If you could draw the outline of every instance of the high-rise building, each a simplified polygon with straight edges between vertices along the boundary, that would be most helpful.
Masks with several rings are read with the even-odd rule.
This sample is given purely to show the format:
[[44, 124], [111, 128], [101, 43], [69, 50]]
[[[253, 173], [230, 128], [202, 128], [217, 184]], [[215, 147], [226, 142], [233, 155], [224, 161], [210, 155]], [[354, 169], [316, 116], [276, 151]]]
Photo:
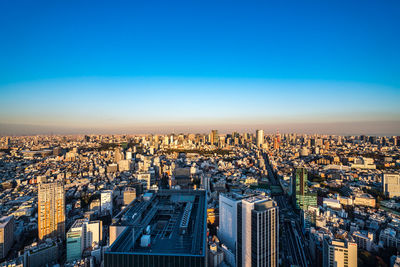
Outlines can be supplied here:
[[398, 197], [400, 196], [400, 174], [396, 173], [383, 173], [382, 176], [382, 185], [384, 194], [389, 198]]
[[273, 145], [274, 149], [277, 150], [279, 149], [279, 143], [277, 137], [276, 137], [272, 140], [274, 140]]
[[218, 130], [212, 130], [210, 136], [210, 141], [211, 145], [213, 145], [218, 146], [219, 142], [219, 139]]
[[323, 246], [323, 267], [332, 267], [330, 266], [339, 267], [357, 267], [357, 244], [355, 243], [344, 240], [332, 240], [329, 238], [325, 238]]
[[242, 200], [245, 196], [239, 194], [233, 193], [226, 194], [219, 194], [219, 218], [220, 218], [218, 230], [218, 237], [223, 244], [224, 244], [234, 253], [236, 252], [237, 238], [237, 219], [238, 221], [237, 213], [238, 205]]
[[74, 223], [66, 235], [67, 239], [66, 244], [67, 242], [67, 261], [71, 261], [80, 259], [84, 249], [92, 247], [94, 243], [99, 244], [102, 238], [102, 221], [90, 221], [87, 219], [77, 219]]
[[9, 217], [4, 217], [0, 218], [0, 259], [2, 259], [6, 257], [13, 244], [14, 240], [14, 216], [7, 216]]
[[238, 220], [237, 229], [237, 257], [236, 266], [244, 266], [248, 267], [253, 266], [278, 266], [279, 240], [279, 214], [278, 207], [275, 201], [265, 196], [258, 195], [244, 199], [239, 203], [237, 216]]
[[308, 179], [307, 170], [304, 168], [296, 168], [292, 177], [292, 194], [293, 204], [296, 208], [300, 210], [307, 211], [309, 206], [317, 206], [317, 195], [318, 194], [309, 192], [307, 184]]
[[111, 215], [112, 215], [113, 207], [113, 191], [111, 190], [103, 190], [105, 191], [101, 191], [100, 201], [101, 203], [101, 213], [103, 214], [108, 213]]
[[39, 239], [43, 240], [47, 238], [58, 237], [64, 239], [65, 233], [65, 195], [64, 186], [62, 182], [57, 181], [52, 183], [43, 183], [39, 184], [38, 191], [38, 227]]
[[262, 130], [256, 130], [256, 146], [259, 148], [263, 145], [264, 141], [264, 131]]

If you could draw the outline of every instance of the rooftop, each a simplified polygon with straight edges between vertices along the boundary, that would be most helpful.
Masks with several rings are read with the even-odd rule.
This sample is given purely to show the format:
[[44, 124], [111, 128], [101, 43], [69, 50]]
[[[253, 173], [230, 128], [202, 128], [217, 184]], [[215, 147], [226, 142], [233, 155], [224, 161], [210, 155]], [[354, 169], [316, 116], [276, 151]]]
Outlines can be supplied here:
[[206, 195], [204, 190], [160, 190], [152, 195], [150, 199], [146, 198], [140, 198], [134, 201], [123, 211], [113, 219], [113, 225], [122, 226], [126, 226], [126, 228], [111, 246], [109, 253], [147, 254], [178, 255], [197, 255], [202, 256], [205, 254], [206, 232]]

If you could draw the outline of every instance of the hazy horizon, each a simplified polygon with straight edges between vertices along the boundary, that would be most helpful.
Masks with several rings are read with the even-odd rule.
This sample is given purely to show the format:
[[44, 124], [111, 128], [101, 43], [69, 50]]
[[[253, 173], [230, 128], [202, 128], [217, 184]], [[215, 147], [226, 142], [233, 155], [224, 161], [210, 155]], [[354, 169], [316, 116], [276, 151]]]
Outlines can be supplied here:
[[[183, 134], [193, 133], [208, 134], [212, 129], [216, 129], [222, 134], [235, 132], [244, 133], [253, 133], [258, 129], [264, 130], [265, 134], [272, 134], [278, 131], [283, 134], [290, 133], [305, 134], [338, 135], [365, 135], [388, 136], [395, 136], [399, 135], [400, 129], [400, 121], [368, 121], [364, 122], [347, 122], [325, 123], [310, 123], [304, 124], [300, 123], [284, 124], [261, 124], [253, 125], [243, 124], [240, 126], [229, 124], [201, 126], [197, 126], [177, 125], [169, 127], [163, 126], [126, 126], [98, 128], [79, 128], [32, 125], [10, 124], [4, 124], [0, 123], [0, 136], [5, 136], [9, 135], [14, 136], [45, 135], [65, 135], [96, 134], [130, 134], [134, 135], [151, 134], [176, 134], [185, 133]], [[389, 132], [373, 132], [375, 128], [389, 129]], [[339, 128], [343, 130], [336, 130]]]
[[0, 5], [0, 33], [4, 40], [0, 44], [0, 133], [81, 132], [137, 132], [206, 131], [214, 127], [220, 131], [265, 129], [298, 132], [318, 132], [356, 134], [400, 135], [400, 37], [399, 2], [370, 2], [300, 3], [292, 0], [290, 4], [272, 3], [240, 3], [204, 1], [200, 3], [173, 2], [169, 4], [116, 1], [112, 5], [102, 2], [23, 1], [17, 4], [13, 1], [3, 1]]

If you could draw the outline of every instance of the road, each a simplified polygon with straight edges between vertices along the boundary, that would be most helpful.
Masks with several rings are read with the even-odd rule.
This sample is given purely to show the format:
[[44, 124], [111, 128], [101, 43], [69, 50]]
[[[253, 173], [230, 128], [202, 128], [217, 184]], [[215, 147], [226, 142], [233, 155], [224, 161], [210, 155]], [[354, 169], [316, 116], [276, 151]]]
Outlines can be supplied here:
[[[280, 213], [280, 227], [281, 231], [280, 238], [280, 257], [284, 266], [288, 266], [295, 265], [303, 267], [310, 266], [311, 264], [310, 255], [308, 249], [306, 249], [306, 245], [303, 233], [300, 224], [300, 216], [294, 212], [294, 209], [288, 197], [282, 194], [283, 195], [273, 196], [279, 207]], [[278, 179], [272, 169], [270, 163], [266, 154], [264, 154], [264, 158], [268, 174], [269, 179], [272, 185], [280, 186]]]

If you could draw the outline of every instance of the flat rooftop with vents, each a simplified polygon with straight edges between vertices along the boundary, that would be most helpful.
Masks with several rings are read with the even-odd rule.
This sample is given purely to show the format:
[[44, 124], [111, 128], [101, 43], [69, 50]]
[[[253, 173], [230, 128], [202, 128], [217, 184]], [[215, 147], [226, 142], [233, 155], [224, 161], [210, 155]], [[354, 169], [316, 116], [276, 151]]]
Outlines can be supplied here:
[[169, 262], [170, 266], [205, 266], [206, 240], [206, 194], [204, 190], [160, 190], [160, 191], [148, 193], [141, 198], [135, 200], [130, 205], [114, 218], [112, 226], [123, 229], [105, 254], [105, 266], [163, 266], [165, 261]]

